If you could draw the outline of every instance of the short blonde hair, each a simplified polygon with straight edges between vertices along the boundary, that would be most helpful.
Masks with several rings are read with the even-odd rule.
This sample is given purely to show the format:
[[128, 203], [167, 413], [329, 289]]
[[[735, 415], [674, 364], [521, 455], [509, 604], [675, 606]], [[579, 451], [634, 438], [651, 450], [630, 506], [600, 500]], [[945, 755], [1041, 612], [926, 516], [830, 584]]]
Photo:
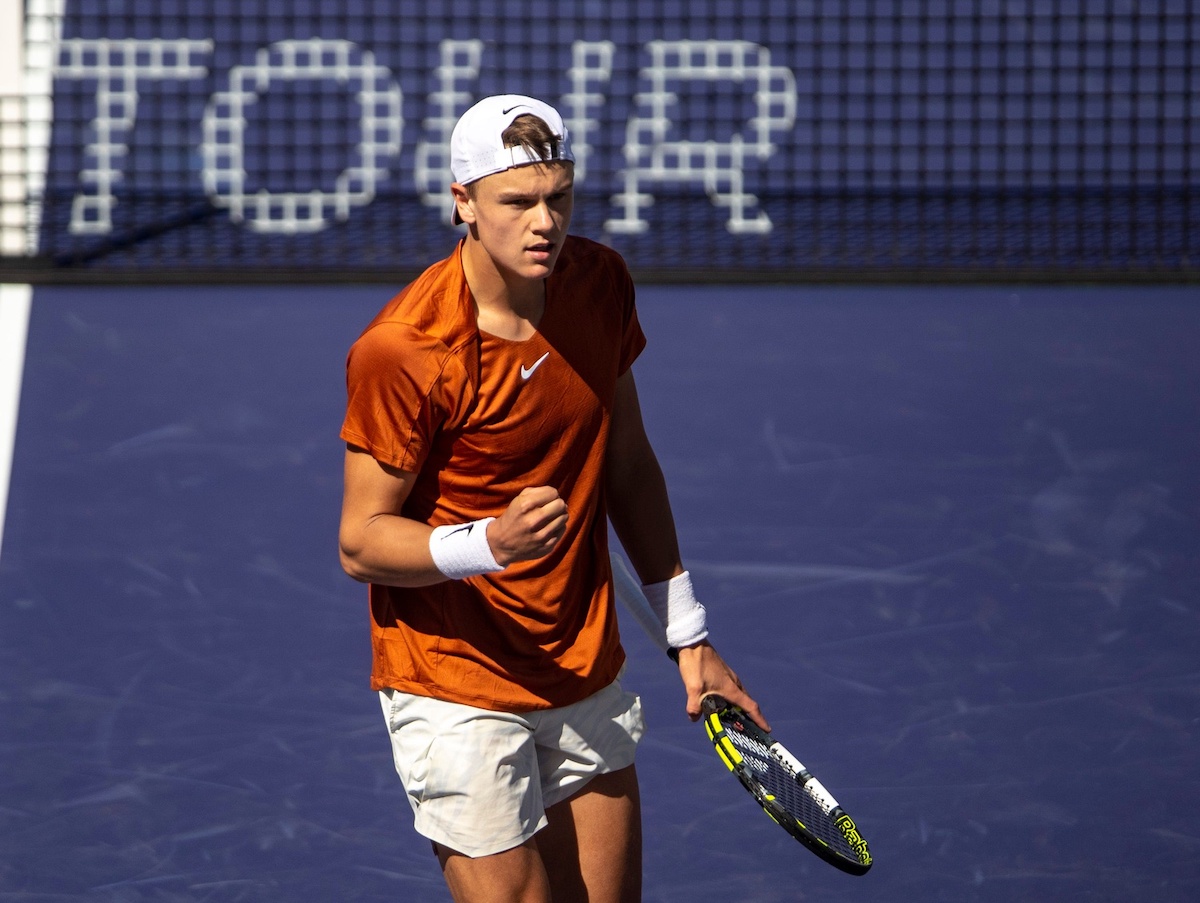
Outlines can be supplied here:
[[524, 114], [516, 118], [500, 136], [506, 147], [522, 147], [529, 152], [530, 156], [538, 157], [544, 160], [554, 159], [558, 154], [558, 146], [563, 136], [553, 133], [547, 123], [538, 116], [531, 114]]
[[[549, 163], [560, 162], [556, 159], [562, 136], [555, 134], [544, 120], [534, 114], [523, 114], [515, 119], [501, 134], [501, 139], [506, 147], [522, 147], [533, 157], [537, 157]], [[464, 186], [468, 197], [475, 198], [475, 187], [479, 181], [474, 181]]]

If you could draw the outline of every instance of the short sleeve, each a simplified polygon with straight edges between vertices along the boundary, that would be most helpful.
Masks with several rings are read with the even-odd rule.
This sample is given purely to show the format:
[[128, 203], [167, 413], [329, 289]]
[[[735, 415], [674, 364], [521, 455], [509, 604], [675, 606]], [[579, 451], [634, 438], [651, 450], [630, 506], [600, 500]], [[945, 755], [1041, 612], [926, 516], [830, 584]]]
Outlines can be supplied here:
[[619, 374], [624, 374], [632, 365], [645, 348], [647, 341], [639, 322], [636, 309], [634, 284], [631, 276], [622, 259], [614, 254], [613, 274], [614, 292], [620, 300], [622, 319], [622, 329]]
[[347, 410], [340, 436], [347, 443], [363, 449], [378, 460], [399, 469], [416, 473], [427, 455], [434, 436], [445, 423], [456, 420], [469, 395], [465, 372], [460, 362], [440, 342], [405, 324], [384, 322], [371, 327], [352, 345], [347, 360]]

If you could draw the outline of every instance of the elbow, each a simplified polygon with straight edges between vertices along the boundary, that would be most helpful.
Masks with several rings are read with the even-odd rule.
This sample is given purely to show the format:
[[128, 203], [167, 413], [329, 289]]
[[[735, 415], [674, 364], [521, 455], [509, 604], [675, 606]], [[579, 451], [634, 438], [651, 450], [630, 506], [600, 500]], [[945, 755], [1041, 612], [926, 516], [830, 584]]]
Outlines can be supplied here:
[[610, 499], [620, 499], [638, 496], [665, 484], [661, 469], [655, 456], [651, 453], [643, 455], [610, 456], [606, 463], [605, 489]]
[[359, 567], [355, 560], [343, 554], [341, 557], [341, 564], [344, 571], [349, 577], [358, 582], [363, 583], [370, 583], [370, 576], [365, 569]]
[[349, 577], [359, 582], [365, 583], [370, 582], [371, 577], [362, 560], [362, 549], [360, 544], [350, 542], [344, 534], [339, 539], [339, 558], [342, 569]]
[[631, 456], [610, 454], [606, 458], [604, 479], [606, 492], [610, 498], [619, 498], [634, 482], [638, 476], [638, 464]]
[[340, 555], [340, 560], [343, 571], [351, 578], [360, 583], [366, 583], [370, 581], [370, 578], [366, 571], [358, 564], [357, 560], [343, 551]]

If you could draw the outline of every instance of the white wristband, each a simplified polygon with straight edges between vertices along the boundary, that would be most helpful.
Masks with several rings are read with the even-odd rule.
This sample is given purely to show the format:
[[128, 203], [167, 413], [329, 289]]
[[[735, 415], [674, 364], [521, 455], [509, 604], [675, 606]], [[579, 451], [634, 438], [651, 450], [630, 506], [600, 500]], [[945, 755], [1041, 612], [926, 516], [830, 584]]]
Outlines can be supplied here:
[[487, 540], [486, 527], [495, 518], [486, 518], [464, 524], [443, 525], [434, 528], [430, 536], [429, 545], [434, 564], [441, 573], [450, 579], [459, 579], [503, 570], [502, 566], [495, 560]]
[[696, 599], [689, 572], [685, 572], [669, 580], [643, 586], [644, 593], [656, 615], [664, 625], [668, 647], [674, 649], [685, 647], [699, 642], [708, 636], [705, 607]]

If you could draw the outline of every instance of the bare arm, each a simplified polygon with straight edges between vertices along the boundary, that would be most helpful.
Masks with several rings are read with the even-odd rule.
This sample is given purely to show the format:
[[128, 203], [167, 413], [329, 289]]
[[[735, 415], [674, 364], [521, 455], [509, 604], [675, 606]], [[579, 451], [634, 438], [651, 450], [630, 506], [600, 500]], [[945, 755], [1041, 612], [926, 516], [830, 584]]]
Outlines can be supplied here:
[[637, 574], [643, 583], [655, 583], [669, 579], [683, 572], [673, 516], [663, 473], [645, 431], [632, 370], [627, 372], [618, 380], [606, 457], [606, 489], [611, 523]]
[[[348, 445], [345, 456], [343, 505], [339, 530], [340, 559], [344, 570], [356, 580], [400, 587], [422, 587], [447, 580], [435, 565], [428, 546], [432, 527], [400, 514], [417, 475], [383, 464], [361, 449]], [[498, 518], [487, 525], [487, 539], [497, 563], [505, 566], [515, 561], [542, 557], [554, 548], [566, 529], [566, 505], [551, 486], [524, 489]]]
[[[640, 580], [646, 584], [661, 582], [684, 572], [664, 475], [645, 431], [632, 370], [627, 372], [618, 380], [606, 457], [606, 487], [610, 521]], [[680, 672], [687, 694], [686, 711], [692, 720], [699, 719], [701, 698], [711, 693], [718, 693], [742, 708], [764, 728], [770, 729], [757, 704], [746, 692], [737, 676], [708, 641], [704, 640], [678, 651]]]

